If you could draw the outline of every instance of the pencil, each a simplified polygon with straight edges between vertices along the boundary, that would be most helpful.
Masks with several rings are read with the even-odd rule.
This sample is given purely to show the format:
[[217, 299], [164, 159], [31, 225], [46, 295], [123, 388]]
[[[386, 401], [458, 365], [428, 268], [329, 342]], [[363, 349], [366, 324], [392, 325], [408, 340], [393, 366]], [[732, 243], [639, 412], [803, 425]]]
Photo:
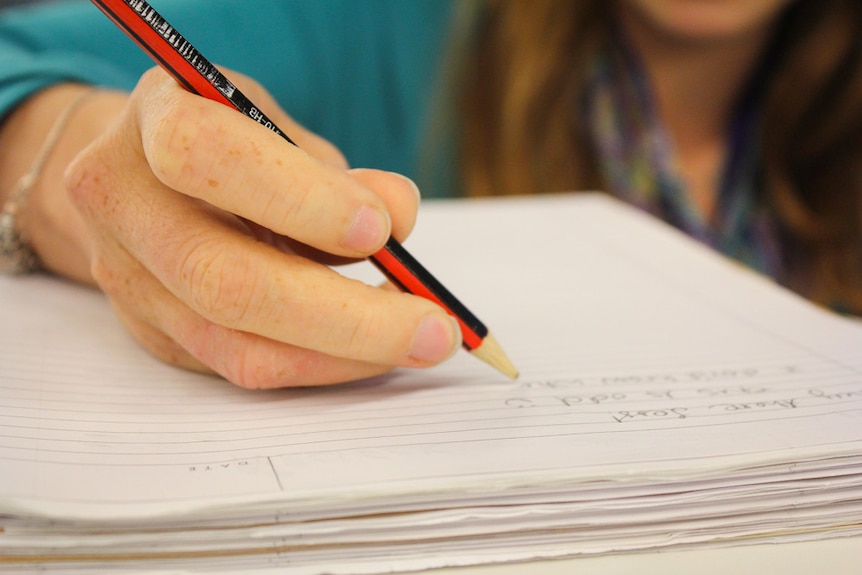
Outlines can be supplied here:
[[[184, 88], [195, 94], [230, 106], [276, 133], [292, 144], [297, 145], [282, 131], [211, 63], [206, 59], [172, 26], [144, 0], [90, 0]], [[518, 371], [487, 327], [394, 239], [390, 237], [383, 248], [368, 259], [402, 290], [436, 302], [457, 320], [462, 334], [463, 347], [473, 355], [512, 379], [518, 378]]]

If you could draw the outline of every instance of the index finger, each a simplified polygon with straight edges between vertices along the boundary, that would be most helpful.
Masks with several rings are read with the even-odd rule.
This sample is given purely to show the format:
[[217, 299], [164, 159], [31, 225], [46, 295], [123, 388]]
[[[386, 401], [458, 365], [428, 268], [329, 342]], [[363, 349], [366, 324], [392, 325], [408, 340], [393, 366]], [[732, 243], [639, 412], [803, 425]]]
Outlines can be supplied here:
[[147, 97], [140, 101], [138, 119], [145, 155], [153, 173], [166, 186], [252, 221], [273, 231], [332, 254], [353, 257], [364, 257], [380, 249], [391, 234], [392, 224], [384, 201], [368, 187], [341, 168], [324, 163], [283, 139], [275, 133], [225, 106], [185, 92], [164, 74], [155, 71], [145, 75], [142, 81]]

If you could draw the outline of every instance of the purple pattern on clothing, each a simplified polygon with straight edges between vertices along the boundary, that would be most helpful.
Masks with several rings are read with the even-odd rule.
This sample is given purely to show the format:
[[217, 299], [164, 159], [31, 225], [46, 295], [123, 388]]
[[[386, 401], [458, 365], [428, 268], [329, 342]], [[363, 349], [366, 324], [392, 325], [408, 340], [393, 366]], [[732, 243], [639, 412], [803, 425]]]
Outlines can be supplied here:
[[728, 130], [725, 162], [721, 172], [715, 208], [712, 214], [704, 214], [688, 195], [677, 164], [674, 144], [659, 116], [649, 81], [642, 67], [632, 52], [624, 47], [605, 51], [595, 64], [589, 81], [582, 111], [601, 164], [601, 169], [612, 194], [664, 220], [709, 246], [755, 269], [780, 280], [782, 275], [781, 253], [776, 223], [762, 202], [756, 105], [759, 86], [752, 84], [743, 96]]

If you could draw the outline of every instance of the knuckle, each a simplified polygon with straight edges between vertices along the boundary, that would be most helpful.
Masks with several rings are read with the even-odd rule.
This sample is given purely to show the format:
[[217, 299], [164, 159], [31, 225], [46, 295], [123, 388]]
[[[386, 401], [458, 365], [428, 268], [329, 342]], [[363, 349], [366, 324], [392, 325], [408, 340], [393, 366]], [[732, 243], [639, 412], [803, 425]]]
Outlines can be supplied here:
[[286, 182], [285, 188], [291, 192], [277, 201], [272, 197], [266, 207], [267, 218], [271, 221], [274, 228], [284, 233], [299, 227], [304, 227], [310, 225], [322, 225], [321, 221], [314, 217], [314, 211], [307, 208], [313, 204], [313, 195], [311, 187], [298, 181]]
[[68, 164], [63, 173], [63, 186], [73, 206], [84, 214], [92, 215], [96, 204], [95, 199], [101, 197], [100, 190], [104, 187], [107, 174], [104, 167], [107, 163], [100, 161], [99, 156], [91, 147], [81, 152]]
[[261, 284], [249, 254], [242, 250], [231, 249], [220, 245], [218, 241], [193, 240], [194, 244], [186, 252], [179, 269], [181, 281], [188, 287], [191, 306], [203, 316], [222, 325], [231, 327], [244, 326], [262, 311], [263, 295], [260, 288]]
[[248, 351], [245, 346], [233, 345], [229, 354], [222, 365], [222, 375], [229, 381], [238, 387], [251, 390], [262, 389], [263, 384], [259, 376], [256, 372], [257, 368], [254, 362], [250, 360]]
[[366, 359], [378, 355], [385, 346], [381, 345], [386, 336], [382, 314], [378, 309], [370, 306], [354, 307], [346, 303], [342, 306], [342, 312], [336, 320], [339, 325], [349, 326], [344, 342], [345, 356], [360, 359]]
[[302, 368], [301, 362], [296, 362], [290, 354], [276, 353], [271, 349], [272, 342], [247, 336], [239, 335], [242, 341], [232, 344], [229, 358], [223, 365], [224, 371], [223, 375], [232, 383], [242, 388], [251, 390], [270, 389], [292, 385], [296, 382], [301, 374]]

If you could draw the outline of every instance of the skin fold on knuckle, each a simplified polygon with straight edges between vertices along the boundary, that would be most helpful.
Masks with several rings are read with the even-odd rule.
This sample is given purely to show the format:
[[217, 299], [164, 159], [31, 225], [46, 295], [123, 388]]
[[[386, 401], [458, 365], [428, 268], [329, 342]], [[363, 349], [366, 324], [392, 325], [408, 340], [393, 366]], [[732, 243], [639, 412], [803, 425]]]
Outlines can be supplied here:
[[[411, 323], [408, 319], [411, 311], [403, 305], [413, 303], [412, 300], [403, 300], [401, 292], [390, 292], [385, 294], [382, 300], [377, 297], [383, 293], [376, 288], [368, 286], [362, 288], [370, 290], [364, 297], [357, 293], [353, 298], [343, 298], [329, 307], [328, 322], [320, 326], [323, 334], [322, 347], [335, 355], [356, 360], [391, 366], [404, 364], [412, 336]], [[420, 301], [420, 308], [424, 307]]]
[[291, 387], [315, 386], [336, 384], [363, 376], [367, 377], [384, 373], [392, 368], [352, 364], [348, 369], [341, 360], [316, 351], [285, 345], [249, 334], [233, 332], [235, 339], [230, 344], [229, 350], [220, 353], [219, 370], [223, 377], [235, 385], [250, 390], [261, 390]]
[[226, 245], [219, 237], [205, 238], [192, 238], [181, 252], [184, 254], [178, 265], [178, 278], [183, 290], [187, 293], [190, 306], [204, 317], [218, 324], [229, 327], [246, 328], [257, 323], [259, 317], [266, 317], [264, 284], [261, 280], [258, 268], [254, 265], [251, 250], [242, 250], [233, 245]]
[[229, 328], [201, 318], [185, 326], [180, 335], [183, 344], [194, 358], [234, 385], [248, 390], [269, 389], [291, 385], [295, 378], [292, 371], [290, 348], [281, 347], [281, 353], [276, 352], [276, 343], [261, 337]]
[[265, 213], [268, 225], [274, 232], [287, 236], [298, 236], [302, 241], [308, 234], [305, 229], [310, 230], [322, 226], [318, 213], [314, 208], [315, 204], [315, 198], [320, 192], [319, 184], [315, 185], [308, 182], [300, 175], [300, 170], [293, 170], [279, 178], [280, 186], [285, 191], [280, 197], [261, 187], [252, 193], [262, 207], [262, 213]]
[[353, 329], [347, 329], [345, 347], [348, 357], [363, 360], [370, 360], [383, 361], [387, 363], [396, 363], [391, 358], [389, 353], [385, 353], [384, 357], [380, 356], [381, 351], [387, 350], [389, 346], [381, 345], [387, 338], [386, 323], [382, 315], [382, 311], [372, 307], [362, 306], [353, 313], [349, 314], [351, 317], [337, 319]]
[[230, 355], [230, 365], [226, 367], [227, 379], [236, 385], [245, 389], [256, 390], [270, 389], [295, 386], [303, 382], [302, 368], [289, 353], [281, 354], [276, 354], [266, 342], [260, 342], [250, 341]]
[[306, 386], [330, 385], [378, 375], [390, 371], [392, 366], [350, 361], [317, 351], [279, 342], [265, 337], [219, 325], [196, 315], [174, 326], [171, 332], [176, 340], [194, 359], [234, 385], [251, 390]]
[[239, 342], [233, 342], [225, 346], [220, 355], [222, 359], [219, 366], [219, 370], [225, 379], [237, 386], [248, 390], [264, 389], [266, 385], [266, 379], [261, 372], [260, 364], [255, 361], [250, 350]]

